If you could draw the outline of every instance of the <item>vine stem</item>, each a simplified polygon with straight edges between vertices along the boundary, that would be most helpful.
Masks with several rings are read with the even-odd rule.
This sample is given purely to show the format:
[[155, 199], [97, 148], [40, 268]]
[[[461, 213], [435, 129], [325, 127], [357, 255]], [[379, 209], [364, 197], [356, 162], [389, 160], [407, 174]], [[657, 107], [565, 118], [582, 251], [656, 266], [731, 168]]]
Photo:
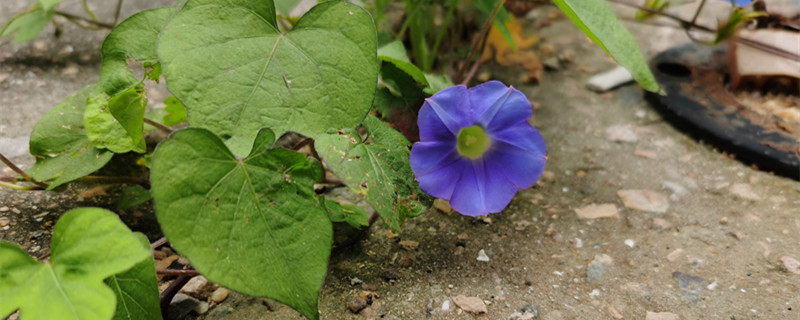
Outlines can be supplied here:
[[495, 17], [505, 2], [505, 0], [500, 0], [494, 8], [472, 45], [467, 57], [465, 63], [461, 65], [458, 71], [456, 79], [456, 83], [463, 83], [464, 74], [469, 67], [472, 63], [472, 59], [475, 53], [479, 48], [483, 48], [483, 44], [484, 44], [488, 36]]
[[168, 269], [157, 269], [155, 274], [162, 275], [175, 275], [182, 276], [180, 275], [196, 276], [201, 274], [196, 270], [192, 269], [181, 270], [169, 269]]
[[55, 9], [54, 14], [61, 16], [69, 20], [73, 20], [82, 21], [89, 24], [99, 27], [107, 29], [113, 29], [115, 25], [106, 23], [75, 15], [61, 11]]
[[0, 154], [0, 161], [2, 161], [5, 165], [18, 174], [24, 179], [27, 181], [32, 181], [34, 180], [32, 176], [31, 176], [26, 173], [7, 158], [1, 153]]
[[123, 0], [118, 0], [118, 1], [115, 8], [114, 20], [113, 24], [117, 25], [116, 24], [119, 20]]
[[166, 237], [161, 237], [150, 245], [151, 249], [154, 249], [163, 245], [166, 243], [167, 243], [167, 241]]
[[17, 184], [0, 181], [0, 187], [6, 188], [14, 190], [23, 191], [44, 190], [45, 188], [38, 186], [33, 186], [17, 185]]
[[179, 275], [160, 295], [159, 299], [161, 312], [163, 318], [167, 320], [167, 315], [170, 303], [174, 297], [185, 284], [194, 276], [188, 275]]
[[143, 118], [144, 122], [145, 123], [154, 127], [166, 134], [168, 135], [172, 133], [173, 131], [172, 129], [159, 123], [147, 118]]
[[[7, 158], [0, 152], [0, 162], [3, 162], [7, 166], [13, 171], [20, 175], [24, 180], [34, 184], [43, 189], [46, 189], [49, 185], [45, 183], [37, 181], [33, 177], [26, 173]], [[25, 187], [21, 187], [22, 189], [17, 190], [37, 190], [35, 189], [28, 189]], [[3, 185], [5, 187], [9, 187], [11, 186]], [[11, 182], [13, 183], [13, 179]], [[16, 188], [11, 188], [14, 189]]]
[[116, 177], [114, 176], [85, 176], [76, 180], [78, 181], [96, 183], [133, 184], [137, 184], [148, 190], [150, 189], [150, 184], [149, 180], [143, 178], [127, 176]]

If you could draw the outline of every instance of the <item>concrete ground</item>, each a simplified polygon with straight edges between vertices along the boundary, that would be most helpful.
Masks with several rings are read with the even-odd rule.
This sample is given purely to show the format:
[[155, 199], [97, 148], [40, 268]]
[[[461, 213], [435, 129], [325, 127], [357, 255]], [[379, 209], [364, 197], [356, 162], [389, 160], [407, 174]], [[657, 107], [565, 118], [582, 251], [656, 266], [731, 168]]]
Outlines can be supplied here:
[[[488, 64], [479, 72], [513, 85], [527, 94], [535, 106], [533, 122], [546, 139], [549, 151], [546, 175], [533, 188], [521, 191], [506, 210], [482, 220], [433, 210], [406, 223], [400, 235], [391, 235], [383, 223], [375, 224], [362, 241], [333, 255], [319, 301], [322, 319], [800, 319], [800, 269], [792, 264], [800, 258], [800, 182], [753, 169], [712, 147], [675, 129], [644, 99], [642, 89], [630, 84], [603, 95], [585, 89], [585, 81], [593, 74], [614, 67], [613, 62], [564, 18], [535, 32], [558, 52], [573, 56], [559, 70], [544, 72], [539, 86], [519, 82], [522, 71]], [[67, 25], [61, 38], [53, 38], [51, 27], [30, 43], [10, 44], [8, 38], [0, 39], [0, 151], [27, 168], [34, 162], [26, 152], [28, 137], [37, 120], [65, 97], [97, 79], [100, 61], [99, 47], [106, 32], [88, 31]], [[76, 186], [62, 193], [0, 191], [0, 215], [10, 219], [10, 229], [0, 229], [0, 240], [17, 242], [34, 255], [48, 251], [50, 225], [64, 212], [76, 206], [99, 205], [114, 209], [116, 188], [98, 190], [93, 186]], [[299, 314], [273, 301], [234, 294], [199, 318], [214, 319], [297, 319]], [[629, 24], [647, 56], [687, 40], [681, 32], [669, 28]], [[128, 221], [151, 221], [148, 234], [155, 238], [159, 230], [152, 228], [152, 209], [146, 207], [121, 214]], [[17, 0], [0, 2], [0, 22], [27, 7], [30, 1]], [[370, 306], [355, 315], [347, 307], [365, 290], [377, 295]], [[125, 1], [124, 16], [170, 1]], [[459, 296], [475, 297], [486, 306], [487, 313], [474, 315]], [[609, 210], [610, 219], [586, 217], [600, 207]], [[65, 1], [63, 8], [79, 9], [79, 1]], [[111, 17], [108, 8], [98, 8], [98, 16]], [[165, 98], [168, 93], [157, 91], [156, 97]]]

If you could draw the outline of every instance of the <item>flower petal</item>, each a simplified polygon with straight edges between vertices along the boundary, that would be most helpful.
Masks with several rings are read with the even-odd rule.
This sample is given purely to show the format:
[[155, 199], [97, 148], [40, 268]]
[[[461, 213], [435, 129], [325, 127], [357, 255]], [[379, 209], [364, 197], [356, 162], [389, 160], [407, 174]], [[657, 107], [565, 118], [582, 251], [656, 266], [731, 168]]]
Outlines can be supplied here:
[[470, 121], [473, 123], [477, 122], [480, 117], [496, 102], [509, 92], [509, 87], [499, 81], [493, 80], [473, 87], [468, 90], [470, 103], [471, 107], [470, 112]]
[[485, 112], [481, 114], [477, 122], [482, 126], [490, 133], [502, 130], [506, 128], [527, 120], [532, 116], [532, 108], [530, 103], [526, 96], [518, 90], [512, 87], [508, 87], [504, 94], [491, 104]]
[[540, 156], [545, 156], [547, 152], [547, 148], [544, 139], [540, 133], [526, 121], [512, 126], [509, 126], [500, 131], [494, 132], [490, 136], [494, 143], [496, 141], [501, 141], [518, 147], [523, 150], [533, 153]]
[[[455, 139], [461, 128], [471, 125], [468, 121], [467, 113], [470, 105], [466, 86], [462, 85], [458, 85], [440, 91], [433, 96], [427, 99], [420, 110], [418, 117], [418, 124], [420, 131], [420, 137], [422, 141], [431, 140]], [[445, 128], [450, 132], [451, 138], [442, 130]]]
[[503, 142], [499, 142], [497, 147], [493, 149], [485, 155], [486, 166], [486, 170], [514, 184], [517, 189], [526, 189], [531, 187], [540, 177], [544, 169], [546, 161], [545, 156], [521, 149], [514, 145]]
[[413, 172], [418, 176], [422, 176], [426, 175], [432, 171], [456, 161], [459, 157], [454, 142], [434, 141], [421, 141], [414, 144], [410, 153], [409, 159]]
[[511, 200], [518, 190], [516, 186], [503, 176], [488, 171], [483, 160], [471, 161], [469, 166], [464, 167], [461, 177], [449, 201], [451, 206], [460, 213], [471, 216], [485, 215], [502, 211]]
[[416, 179], [419, 183], [421, 189], [429, 195], [447, 200], [451, 198], [457, 186], [462, 175], [469, 166], [469, 161], [463, 158], [450, 163], [440, 162], [441, 166], [425, 175], [417, 175]]

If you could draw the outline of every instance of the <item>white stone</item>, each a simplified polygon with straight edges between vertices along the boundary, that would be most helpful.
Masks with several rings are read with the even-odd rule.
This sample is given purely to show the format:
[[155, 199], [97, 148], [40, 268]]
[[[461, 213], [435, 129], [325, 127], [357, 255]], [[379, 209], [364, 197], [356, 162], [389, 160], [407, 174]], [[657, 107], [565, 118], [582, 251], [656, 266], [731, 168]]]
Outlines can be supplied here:
[[485, 252], [484, 249], [481, 249], [478, 254], [477, 260], [480, 261], [485, 262], [489, 262], [490, 260], [490, 259]]

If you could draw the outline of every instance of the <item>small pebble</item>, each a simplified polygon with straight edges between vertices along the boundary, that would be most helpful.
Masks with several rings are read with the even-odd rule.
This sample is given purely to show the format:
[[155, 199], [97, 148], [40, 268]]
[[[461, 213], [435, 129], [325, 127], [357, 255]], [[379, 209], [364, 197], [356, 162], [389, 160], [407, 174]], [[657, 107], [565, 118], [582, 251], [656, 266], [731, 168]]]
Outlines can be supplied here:
[[575, 247], [579, 249], [582, 248], [583, 248], [583, 242], [581, 238], [575, 238]]
[[715, 290], [718, 286], [718, 282], [715, 281], [713, 282], [706, 287], [707, 289], [711, 291]]
[[367, 303], [366, 299], [365, 299], [360, 296], [355, 296], [346, 303], [347, 308], [353, 313], [357, 313], [363, 309], [367, 307]]
[[490, 259], [485, 252], [484, 249], [480, 249], [478, 255], [477, 260], [483, 262], [489, 262], [490, 260]]
[[635, 242], [631, 239], [626, 239], [625, 241], [624, 239], [624, 244], [629, 247], [632, 248], [635, 246]]
[[588, 219], [611, 218], [620, 218], [619, 212], [614, 204], [602, 204], [598, 205], [593, 204], [580, 208], [574, 209], [579, 219]]
[[228, 289], [221, 287], [212, 292], [211, 299], [214, 302], [218, 303], [226, 299], [229, 294], [231, 291]]
[[360, 279], [356, 277], [355, 277], [350, 280], [351, 287], [352, 286], [358, 285], [363, 283], [364, 282]]
[[450, 308], [450, 302], [449, 300], [445, 300], [442, 304], [441, 309], [443, 311], [448, 311]]
[[412, 251], [416, 250], [419, 246], [419, 242], [415, 241], [407, 240], [403, 240], [405, 241], [400, 241], [398, 244], [404, 249], [408, 251]]
[[209, 303], [204, 301], [200, 301], [200, 303], [196, 305], [193, 311], [201, 315], [207, 313], [209, 309]]
[[1, 207], [0, 208], [0, 212], [6, 212], [10, 210], [9, 207], [5, 206]]
[[635, 210], [657, 213], [664, 213], [669, 209], [669, 204], [667, 196], [657, 192], [649, 190], [619, 190], [617, 194], [627, 208]]
[[0, 227], [4, 227], [9, 225], [10, 223], [10, 219], [7, 217], [0, 217]]
[[488, 312], [487, 308], [484, 301], [477, 297], [467, 297], [462, 295], [458, 295], [452, 299], [456, 306], [457, 306], [465, 311], [475, 314], [484, 314]]
[[390, 269], [385, 269], [382, 274], [382, 278], [387, 281], [393, 281], [398, 279], [400, 277], [399, 276], [395, 271]]
[[790, 272], [796, 274], [800, 274], [800, 261], [797, 260], [792, 257], [788, 256], [784, 256], [780, 258], [783, 263], [785, 268]]
[[618, 66], [614, 68], [597, 74], [588, 79], [586, 84], [589, 89], [598, 92], [604, 92], [626, 83], [634, 81], [634, 79], [630, 72], [622, 66]]
[[668, 261], [673, 262], [679, 258], [682, 254], [684, 250], [681, 248], [677, 248], [668, 254], [666, 257]]

